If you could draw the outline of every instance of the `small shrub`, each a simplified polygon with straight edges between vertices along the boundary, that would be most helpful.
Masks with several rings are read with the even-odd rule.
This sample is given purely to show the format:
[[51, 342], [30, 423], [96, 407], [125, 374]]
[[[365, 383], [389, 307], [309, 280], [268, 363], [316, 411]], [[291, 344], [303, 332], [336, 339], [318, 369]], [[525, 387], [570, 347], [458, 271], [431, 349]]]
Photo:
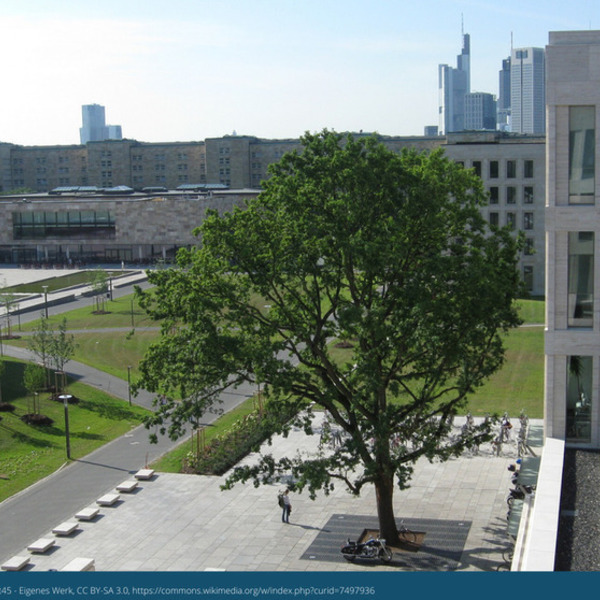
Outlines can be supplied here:
[[36, 414], [30, 413], [22, 416], [21, 420], [27, 424], [31, 425], [44, 426], [52, 425], [55, 421], [51, 418], [41, 414]]

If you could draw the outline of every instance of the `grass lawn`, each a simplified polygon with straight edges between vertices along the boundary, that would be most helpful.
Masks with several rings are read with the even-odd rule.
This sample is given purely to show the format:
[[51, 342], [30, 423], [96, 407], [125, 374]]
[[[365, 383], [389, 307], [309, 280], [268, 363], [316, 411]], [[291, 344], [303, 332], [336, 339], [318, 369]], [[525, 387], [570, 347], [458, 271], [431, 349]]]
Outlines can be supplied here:
[[[60, 315], [50, 316], [47, 322], [55, 327], [66, 317], [68, 322], [68, 327], [73, 330], [90, 329], [90, 330], [108, 328], [127, 328], [132, 329], [150, 327], [154, 328], [159, 327], [158, 323], [151, 320], [139, 306], [133, 295], [129, 295], [113, 300], [107, 300], [105, 304], [105, 314], [93, 314], [96, 308], [94, 297], [89, 297], [89, 306], [72, 310]], [[13, 321], [13, 333], [33, 331], [39, 322], [38, 320], [20, 325], [20, 329], [15, 325], [16, 317], [12, 317]]]
[[[476, 416], [507, 412], [515, 419], [523, 408], [531, 418], [541, 418], [543, 414], [543, 368], [544, 302], [537, 300], [525, 300], [519, 302], [522, 318], [528, 326], [511, 331], [506, 338], [507, 351], [505, 363], [501, 370], [469, 398], [468, 409]], [[159, 335], [156, 323], [148, 319], [139, 308], [134, 307], [135, 330], [130, 330], [133, 295], [106, 303], [109, 314], [93, 315], [93, 299], [90, 299], [90, 306], [65, 313], [69, 330], [90, 330], [75, 334], [77, 347], [74, 359], [127, 380], [127, 366], [131, 365], [131, 376], [135, 379], [139, 362], [148, 347]], [[252, 403], [251, 399], [245, 406], [225, 416], [206, 431], [206, 441], [218, 431], [229, 428], [232, 421], [251, 411]], [[182, 458], [190, 449], [190, 444], [183, 444], [180, 448], [162, 459], [156, 468], [160, 470], [177, 470]], [[3, 341], [26, 347], [26, 336], [19, 340]], [[6, 469], [3, 453], [0, 462], [0, 473], [4, 473]], [[36, 324], [29, 324], [22, 329], [31, 330]], [[56, 325], [63, 316], [51, 319]], [[124, 328], [119, 331], [110, 331], [109, 328]], [[62, 415], [55, 422], [62, 423]], [[0, 423], [0, 432], [6, 422]]]
[[[48, 271], [49, 276], [47, 279], [24, 283], [19, 285], [3, 288], [3, 292], [10, 293], [43, 293], [46, 285], [48, 293], [76, 286], [89, 284], [93, 282], [96, 275], [96, 269], [78, 271], [65, 275], [59, 277], [51, 276], [52, 271]], [[114, 271], [105, 271], [107, 277], [116, 277], [128, 274], [128, 272], [124, 272], [120, 270]]]
[[[41, 412], [55, 421], [50, 426], [32, 426], [21, 421], [20, 417], [33, 411], [31, 398], [22, 385], [25, 363], [5, 357], [6, 368], [3, 379], [2, 398], [15, 406], [15, 412], [0, 412], [0, 476], [0, 501], [27, 487], [36, 481], [50, 474], [66, 462], [66, 451], [63, 404], [50, 400], [50, 393], [40, 393]], [[147, 411], [140, 407], [132, 406], [103, 392], [79, 383], [68, 383], [67, 392], [79, 398], [81, 402], [69, 405], [69, 423], [71, 455], [73, 459], [81, 458], [109, 441], [126, 433], [139, 424]]]

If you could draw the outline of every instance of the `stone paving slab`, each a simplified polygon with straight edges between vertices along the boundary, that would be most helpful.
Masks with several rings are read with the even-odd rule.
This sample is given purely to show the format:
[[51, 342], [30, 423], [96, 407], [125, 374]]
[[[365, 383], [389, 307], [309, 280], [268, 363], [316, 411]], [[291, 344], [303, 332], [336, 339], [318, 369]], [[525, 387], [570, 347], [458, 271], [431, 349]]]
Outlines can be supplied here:
[[[334, 558], [346, 536], [359, 537], [365, 522], [376, 522], [375, 490], [368, 487], [359, 499], [340, 488], [312, 502], [306, 494], [292, 494], [293, 508], [290, 525], [281, 522], [281, 510], [277, 504], [278, 485], [255, 486], [238, 484], [232, 490], [220, 491], [224, 477], [158, 473], [135, 494], [93, 522], [80, 522], [80, 535], [61, 539], [61, 547], [51, 554], [32, 557], [31, 571], [60, 570], [76, 557], [93, 557], [97, 571], [200, 571], [217, 569], [239, 571], [357, 571], [375, 568], [379, 570], [447, 570], [492, 571], [502, 562], [502, 551], [508, 547], [505, 500], [510, 484], [509, 465], [516, 459], [516, 447], [510, 456], [510, 445], [505, 445], [506, 455], [498, 457], [483, 448], [478, 456], [466, 456], [443, 463], [430, 463], [424, 459], [417, 464], [411, 488], [395, 494], [395, 512], [409, 524], [422, 524], [430, 529], [450, 523], [450, 531], [440, 535], [455, 536], [447, 547], [430, 548], [429, 554], [402, 557], [390, 565], [369, 565], [329, 559], [310, 559], [311, 547], [330, 530], [336, 515], [350, 515], [350, 529], [332, 537], [324, 551]], [[295, 430], [288, 438], [279, 438], [266, 450], [281, 455], [310, 450], [314, 440]]]

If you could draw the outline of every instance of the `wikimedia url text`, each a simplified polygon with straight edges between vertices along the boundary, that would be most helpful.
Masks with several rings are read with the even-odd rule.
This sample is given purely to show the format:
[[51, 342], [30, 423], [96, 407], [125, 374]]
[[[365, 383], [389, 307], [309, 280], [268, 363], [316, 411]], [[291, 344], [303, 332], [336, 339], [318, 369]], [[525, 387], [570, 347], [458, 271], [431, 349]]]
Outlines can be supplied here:
[[75, 597], [80, 596], [111, 597], [147, 597], [218, 596], [245, 597], [258, 598], [262, 596], [267, 597], [283, 597], [298, 598], [343, 596], [368, 597], [376, 597], [375, 586], [299, 586], [295, 587], [275, 586], [256, 587], [218, 586], [195, 587], [191, 586], [77, 586], [60, 587], [56, 586], [40, 587], [14, 586], [0, 586], [0, 598], [15, 597], [35, 598], [45, 596]]

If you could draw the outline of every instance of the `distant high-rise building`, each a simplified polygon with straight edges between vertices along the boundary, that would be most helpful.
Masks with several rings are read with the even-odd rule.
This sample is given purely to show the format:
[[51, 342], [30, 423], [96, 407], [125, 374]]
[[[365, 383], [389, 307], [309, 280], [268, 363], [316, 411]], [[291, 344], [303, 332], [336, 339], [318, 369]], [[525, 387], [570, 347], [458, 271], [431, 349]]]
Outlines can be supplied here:
[[544, 134], [546, 127], [545, 121], [546, 117], [545, 82], [545, 49], [530, 47], [526, 48], [514, 49], [511, 54], [511, 122], [510, 131], [518, 133]]
[[502, 68], [499, 72], [499, 94], [497, 102], [497, 128], [502, 131], [510, 131], [511, 101], [511, 58], [509, 57], [502, 61]]
[[465, 119], [464, 130], [496, 130], [496, 100], [493, 94], [480, 92], [474, 93], [469, 93], [465, 95]]
[[444, 64], [439, 65], [438, 70], [439, 104], [439, 134], [446, 134], [452, 132], [464, 130], [464, 107], [465, 95], [470, 92], [470, 35], [463, 33], [463, 45], [461, 54], [457, 56], [457, 68]]
[[121, 125], [108, 125], [106, 126], [107, 132], [107, 139], [122, 139], [122, 130]]
[[428, 137], [432, 137], [437, 136], [439, 135], [439, 131], [438, 126], [430, 125], [424, 127], [424, 135]]
[[106, 125], [105, 118], [105, 107], [97, 104], [82, 105], [82, 126], [80, 129], [80, 138], [81, 144], [85, 144], [91, 141], [103, 141], [109, 139], [122, 139], [121, 125]]

